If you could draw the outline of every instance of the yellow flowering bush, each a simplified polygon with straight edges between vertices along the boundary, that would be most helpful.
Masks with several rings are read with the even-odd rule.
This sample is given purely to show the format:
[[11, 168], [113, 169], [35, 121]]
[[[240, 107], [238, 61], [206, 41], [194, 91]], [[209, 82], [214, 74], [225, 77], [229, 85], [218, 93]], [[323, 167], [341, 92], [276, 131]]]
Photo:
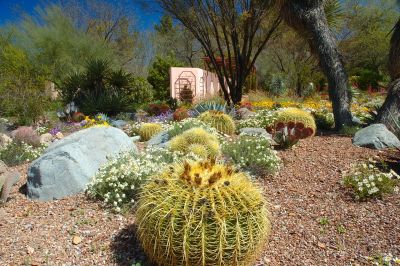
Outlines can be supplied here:
[[83, 128], [88, 128], [94, 126], [100, 126], [107, 127], [111, 125], [106, 121], [101, 118], [103, 117], [99, 115], [94, 118], [88, 117], [90, 116], [85, 116], [85, 119], [80, 123], [85, 127]]

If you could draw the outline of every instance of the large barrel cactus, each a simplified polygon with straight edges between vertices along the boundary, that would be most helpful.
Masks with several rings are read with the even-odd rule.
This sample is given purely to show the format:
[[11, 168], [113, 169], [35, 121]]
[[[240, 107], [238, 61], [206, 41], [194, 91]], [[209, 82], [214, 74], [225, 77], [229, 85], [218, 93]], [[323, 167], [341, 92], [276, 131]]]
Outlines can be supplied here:
[[185, 153], [193, 153], [198, 156], [202, 158], [214, 158], [219, 155], [220, 151], [219, 143], [217, 137], [209, 133], [202, 128], [192, 128], [175, 137], [170, 141], [169, 146], [171, 150], [175, 151], [179, 151]]
[[237, 172], [231, 167], [216, 163], [212, 160], [207, 160], [173, 165], [164, 172], [155, 177], [144, 186], [137, 206], [136, 219], [138, 227], [138, 236], [143, 247], [150, 259], [160, 265], [240, 265], [247, 266], [252, 264], [260, 254], [270, 232], [270, 222], [265, 199], [259, 186], [254, 183], [243, 173]]
[[235, 133], [235, 128], [236, 130], [235, 124], [232, 118], [228, 115], [220, 111], [211, 110], [203, 113], [199, 116], [199, 119], [204, 122], [215, 128], [220, 132], [224, 134], [231, 135]]
[[278, 111], [277, 115], [276, 124], [282, 123], [287, 124], [285, 123], [293, 122], [294, 124], [298, 123], [302, 123], [304, 127], [305, 128], [309, 128], [313, 131], [312, 135], [314, 135], [316, 131], [316, 124], [314, 118], [311, 114], [306, 111], [296, 108], [286, 108], [279, 111]]

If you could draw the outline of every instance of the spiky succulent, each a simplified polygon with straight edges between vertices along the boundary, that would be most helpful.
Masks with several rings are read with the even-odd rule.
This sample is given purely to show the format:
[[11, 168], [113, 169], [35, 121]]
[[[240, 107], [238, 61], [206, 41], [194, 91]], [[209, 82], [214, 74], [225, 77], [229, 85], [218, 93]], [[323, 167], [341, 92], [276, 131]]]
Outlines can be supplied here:
[[162, 131], [162, 127], [160, 124], [152, 123], [145, 123], [140, 126], [139, 133], [140, 136], [142, 141], [147, 141], [151, 139], [151, 137], [158, 133]]
[[315, 134], [316, 130], [316, 124], [314, 118], [311, 114], [306, 111], [296, 108], [284, 108], [286, 109], [278, 110], [277, 115], [276, 124], [282, 123], [286, 124], [290, 122], [292, 122], [296, 124], [298, 123], [302, 123], [304, 128], [311, 128], [313, 131], [312, 137]]
[[185, 153], [193, 153], [198, 156], [202, 158], [206, 158], [210, 157], [214, 158], [219, 155], [220, 151], [219, 141], [216, 137], [208, 132], [202, 128], [192, 128], [175, 137], [169, 142], [169, 146], [171, 150], [175, 151], [179, 151]]
[[220, 111], [215, 111], [211, 110], [213, 111], [209, 111], [202, 113], [199, 117], [199, 119], [204, 122], [215, 128], [220, 132], [224, 134], [230, 135], [234, 134], [236, 128], [233, 119], [228, 115]]
[[216, 163], [213, 159], [172, 165], [165, 171], [155, 177], [143, 187], [137, 206], [136, 217], [138, 236], [143, 247], [150, 259], [160, 265], [251, 265], [260, 253], [268, 237], [270, 230], [270, 222], [266, 201], [260, 188], [256, 183], [251, 182], [246, 174], [235, 171], [232, 167]]

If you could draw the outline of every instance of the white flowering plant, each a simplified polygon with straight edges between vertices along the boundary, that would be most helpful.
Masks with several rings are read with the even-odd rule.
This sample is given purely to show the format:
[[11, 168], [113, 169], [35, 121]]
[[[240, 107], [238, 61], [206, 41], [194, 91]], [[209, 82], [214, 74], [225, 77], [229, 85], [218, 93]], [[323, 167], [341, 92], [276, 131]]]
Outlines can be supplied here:
[[225, 141], [222, 144], [222, 152], [227, 161], [231, 162], [239, 168], [245, 171], [248, 171], [254, 175], [262, 175], [275, 174], [280, 169], [281, 161], [276, 152], [272, 147], [270, 141], [265, 138], [258, 136], [258, 137], [247, 135], [241, 135], [238, 139]]
[[276, 114], [275, 112], [270, 110], [265, 109], [259, 111], [253, 116], [249, 117], [248, 119], [242, 120], [238, 120], [236, 124], [237, 124], [237, 129], [245, 128], [249, 127], [260, 128], [266, 128], [272, 126], [276, 121]]
[[386, 254], [380, 255], [370, 256], [372, 257], [366, 257], [367, 260], [372, 262], [372, 265], [381, 266], [391, 266], [400, 265], [400, 258], [399, 258], [395, 256], [390, 253]]
[[382, 198], [383, 194], [391, 193], [398, 190], [397, 184], [400, 177], [397, 173], [392, 170], [386, 171], [386, 172], [379, 169], [376, 165], [374, 161], [370, 160], [369, 162], [365, 163], [359, 163], [352, 166], [350, 172], [344, 174], [343, 176], [342, 183], [343, 185], [352, 189], [354, 193], [357, 200], [365, 200], [369, 198]]
[[171, 139], [176, 136], [181, 134], [186, 131], [192, 128], [202, 128], [208, 132], [215, 135], [219, 138], [221, 137], [221, 136], [215, 128], [211, 127], [206, 123], [203, 122], [196, 118], [188, 118], [181, 121], [172, 123], [168, 131], [169, 137]]
[[185, 158], [194, 158], [193, 155], [184, 155], [178, 152], [173, 152], [167, 149], [155, 147], [150, 147], [140, 154], [136, 154], [133, 152], [125, 152], [116, 157], [111, 159], [104, 165], [103, 165], [92, 179], [86, 190], [89, 197], [102, 200], [106, 205], [111, 207], [114, 211], [119, 212], [130, 209], [133, 205], [143, 184], [152, 176], [163, 170], [167, 165]]
[[25, 163], [30, 162], [38, 158], [42, 154], [46, 147], [46, 146], [42, 145], [35, 147], [24, 142], [14, 141], [4, 146], [0, 146], [0, 160], [7, 164], [9, 166], [13, 166]]

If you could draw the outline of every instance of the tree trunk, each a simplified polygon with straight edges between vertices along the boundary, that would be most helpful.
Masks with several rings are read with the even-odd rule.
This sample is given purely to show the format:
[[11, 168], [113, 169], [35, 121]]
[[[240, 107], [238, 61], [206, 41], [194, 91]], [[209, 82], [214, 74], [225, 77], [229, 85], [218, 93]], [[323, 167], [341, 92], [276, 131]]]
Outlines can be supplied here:
[[389, 56], [389, 72], [393, 81], [389, 87], [388, 94], [386, 98], [384, 103], [378, 112], [377, 121], [386, 125], [388, 129], [394, 132], [398, 135], [400, 135], [400, 18], [393, 29], [393, 34], [391, 40], [391, 44]]
[[332, 104], [335, 121], [336, 129], [340, 129], [345, 125], [352, 125], [352, 115], [350, 110], [351, 104], [351, 94], [348, 85], [348, 77], [338, 51], [336, 41], [333, 34], [329, 28], [326, 18], [323, 6], [323, 1], [286, 0], [283, 9], [285, 19], [290, 26], [294, 28], [300, 33], [309, 37], [309, 41], [312, 51], [318, 54], [320, 65], [322, 70], [327, 77], [329, 88], [329, 96]]
[[386, 125], [388, 129], [395, 133], [396, 135], [400, 136], [400, 78], [390, 84], [388, 93], [386, 99], [384, 103], [378, 112], [377, 121]]

